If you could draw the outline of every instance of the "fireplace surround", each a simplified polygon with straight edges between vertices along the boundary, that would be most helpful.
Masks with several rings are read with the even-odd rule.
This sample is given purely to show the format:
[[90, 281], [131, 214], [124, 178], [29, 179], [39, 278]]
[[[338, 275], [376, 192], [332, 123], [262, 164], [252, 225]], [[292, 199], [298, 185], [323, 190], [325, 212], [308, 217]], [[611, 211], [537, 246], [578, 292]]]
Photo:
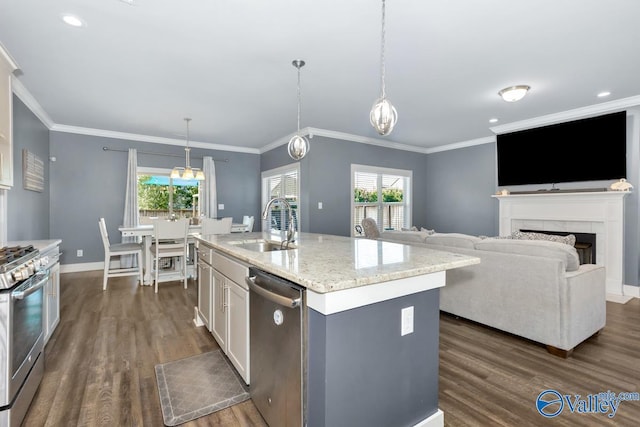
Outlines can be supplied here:
[[608, 294], [623, 296], [624, 264], [624, 196], [630, 193], [619, 191], [598, 191], [556, 192], [546, 191], [533, 193], [521, 194], [493, 195], [499, 200], [499, 234], [503, 236], [522, 229], [538, 231], [553, 231], [595, 234], [595, 256], [596, 264], [606, 266], [606, 288]]

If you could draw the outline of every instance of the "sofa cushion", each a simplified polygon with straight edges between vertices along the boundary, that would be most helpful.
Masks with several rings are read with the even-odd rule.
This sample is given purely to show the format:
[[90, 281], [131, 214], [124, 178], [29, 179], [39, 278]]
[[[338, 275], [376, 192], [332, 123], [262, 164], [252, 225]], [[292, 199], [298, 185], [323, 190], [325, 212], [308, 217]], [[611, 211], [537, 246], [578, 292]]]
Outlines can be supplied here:
[[575, 235], [571, 234], [565, 236], [550, 234], [534, 232], [530, 232], [514, 231], [511, 236], [513, 239], [526, 240], [543, 240], [564, 243], [571, 246], [575, 245], [576, 238]]
[[489, 238], [480, 241], [474, 245], [477, 250], [492, 251], [504, 253], [510, 253], [559, 259], [563, 262], [566, 271], [574, 271], [578, 270], [580, 264], [578, 254], [575, 248], [566, 244], [556, 242], [540, 240], [495, 239]]
[[419, 231], [383, 231], [381, 234], [381, 239], [385, 240], [389, 240], [405, 242], [412, 243], [425, 243], [425, 240], [429, 234], [425, 232]]
[[458, 233], [435, 233], [426, 237], [426, 243], [430, 244], [448, 246], [453, 247], [466, 248], [473, 249], [475, 244], [482, 241], [479, 237]]

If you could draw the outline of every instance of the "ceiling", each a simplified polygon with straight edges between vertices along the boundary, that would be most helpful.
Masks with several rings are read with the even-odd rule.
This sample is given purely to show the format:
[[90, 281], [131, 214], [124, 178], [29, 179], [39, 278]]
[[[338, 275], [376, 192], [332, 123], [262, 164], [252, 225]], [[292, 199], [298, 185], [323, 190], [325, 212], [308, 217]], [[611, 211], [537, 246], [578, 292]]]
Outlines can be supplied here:
[[[307, 62], [301, 70], [302, 127], [348, 134], [364, 140], [422, 151], [493, 137], [492, 127], [531, 123], [542, 116], [612, 110], [640, 104], [639, 0], [549, 0], [527, 1], [499, 0], [386, 0], [386, 86], [388, 98], [398, 110], [399, 120], [390, 136], [378, 136], [369, 123], [369, 110], [380, 93], [381, 2], [377, 0], [132, 0], [132, 4], [121, 0], [0, 0], [0, 41], [20, 67], [16, 79], [52, 129], [151, 138], [181, 144], [187, 131], [183, 117], [193, 118], [189, 129], [194, 146], [229, 146], [256, 152], [288, 139], [297, 127], [297, 69], [290, 63], [297, 58]], [[518, 103], [505, 103], [496, 94], [501, 88], [517, 84], [531, 85], [530, 93]], [[61, 21], [62, 12], [77, 14], [87, 26], [75, 29]], [[602, 91], [612, 92], [606, 99], [595, 96]]]

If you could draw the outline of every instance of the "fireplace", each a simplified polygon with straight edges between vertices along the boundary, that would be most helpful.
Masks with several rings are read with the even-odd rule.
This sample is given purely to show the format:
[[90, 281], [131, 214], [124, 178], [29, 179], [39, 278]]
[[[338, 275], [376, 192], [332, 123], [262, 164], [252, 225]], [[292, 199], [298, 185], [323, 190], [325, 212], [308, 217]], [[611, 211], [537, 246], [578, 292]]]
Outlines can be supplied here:
[[580, 264], [596, 264], [596, 233], [589, 233], [557, 231], [526, 229], [521, 229], [520, 232], [533, 232], [553, 235], [566, 236], [572, 234], [576, 238], [574, 246], [579, 255]]
[[591, 248], [592, 263], [606, 267], [606, 288], [608, 294], [623, 296], [624, 264], [624, 198], [629, 192], [614, 191], [574, 192], [538, 192], [531, 194], [494, 195], [493, 197], [499, 200], [499, 235], [508, 235], [515, 231], [526, 229], [537, 232], [550, 231], [571, 234], [581, 233], [594, 234], [595, 238]]

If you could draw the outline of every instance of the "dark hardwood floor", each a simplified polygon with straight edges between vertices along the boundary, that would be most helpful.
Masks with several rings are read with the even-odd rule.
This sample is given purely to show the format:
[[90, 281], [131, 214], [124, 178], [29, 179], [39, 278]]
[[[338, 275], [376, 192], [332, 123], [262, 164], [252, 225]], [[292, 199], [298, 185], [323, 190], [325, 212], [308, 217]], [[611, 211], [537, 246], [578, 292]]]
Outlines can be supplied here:
[[[193, 312], [196, 301], [196, 285], [192, 282], [186, 292], [179, 282], [162, 284], [157, 295], [151, 287], [138, 287], [131, 277], [109, 279], [109, 290], [102, 292], [102, 272], [70, 273], [61, 275], [61, 321], [45, 349], [46, 373], [24, 422], [24, 426], [163, 426], [154, 368], [158, 364], [214, 350], [219, 346], [207, 330], [193, 325]], [[640, 401], [622, 401], [613, 419], [601, 414], [571, 414], [566, 407], [556, 418], [546, 419], [536, 411], [536, 397], [545, 389], [556, 389], [559, 393], [584, 396], [609, 391], [616, 392], [640, 392], [640, 300], [635, 299], [624, 305], [607, 302], [607, 325], [600, 334], [577, 347], [570, 358], [564, 359], [551, 355], [541, 345], [445, 314], [441, 314], [439, 407], [445, 412], [445, 426], [591, 426], [598, 425], [637, 426], [640, 419]], [[186, 424], [187, 427], [206, 426], [266, 426], [250, 400], [240, 404]]]

